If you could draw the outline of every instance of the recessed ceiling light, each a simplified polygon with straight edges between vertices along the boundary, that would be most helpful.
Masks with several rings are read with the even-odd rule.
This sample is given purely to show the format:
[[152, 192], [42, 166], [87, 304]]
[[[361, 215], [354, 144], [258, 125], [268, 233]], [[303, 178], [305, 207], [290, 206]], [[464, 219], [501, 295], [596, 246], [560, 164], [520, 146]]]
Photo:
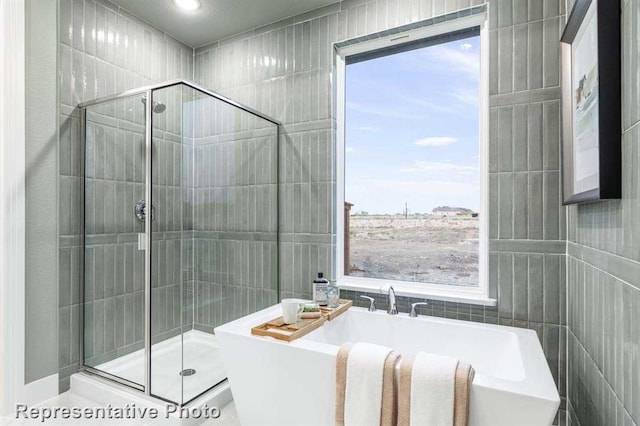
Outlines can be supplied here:
[[194, 11], [200, 8], [200, 2], [197, 0], [174, 0], [175, 4], [182, 9], [189, 11]]

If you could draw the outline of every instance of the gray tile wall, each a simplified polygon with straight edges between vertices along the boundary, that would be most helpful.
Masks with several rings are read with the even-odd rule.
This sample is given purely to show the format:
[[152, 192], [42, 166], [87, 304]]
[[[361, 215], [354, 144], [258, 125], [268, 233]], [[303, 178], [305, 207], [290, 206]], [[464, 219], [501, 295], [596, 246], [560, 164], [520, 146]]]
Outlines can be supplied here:
[[140, 232], [142, 228], [131, 214], [130, 206], [143, 196], [144, 135], [142, 104], [138, 97], [128, 104], [138, 110], [134, 117], [118, 119], [127, 109], [124, 101], [104, 106], [91, 107], [87, 111], [86, 145], [86, 197], [85, 228], [87, 248], [85, 252], [84, 296], [85, 306], [84, 348], [87, 364], [93, 366], [114, 359], [118, 354], [137, 349], [144, 333], [141, 320], [143, 309], [143, 257], [136, 247], [136, 232]]
[[[191, 78], [193, 70], [193, 50], [153, 28], [108, 2], [101, 0], [60, 0], [58, 53], [59, 149], [58, 183], [59, 191], [59, 314], [59, 359], [60, 391], [68, 389], [70, 375], [78, 369], [79, 318], [80, 314], [78, 292], [80, 280], [81, 254], [80, 203], [80, 152], [79, 116], [75, 106], [80, 102], [171, 78]], [[127, 336], [125, 330], [116, 330], [114, 336], [121, 335]], [[117, 248], [131, 251], [133, 247], [128, 244]], [[97, 252], [104, 249], [96, 248]]]
[[[151, 315], [151, 324], [152, 344], [177, 335], [182, 331], [192, 329], [193, 319], [190, 308], [192, 302], [189, 298], [192, 294], [185, 289], [186, 276], [188, 265], [185, 250], [193, 236], [191, 224], [184, 220], [191, 210], [187, 197], [192, 187], [187, 179], [192, 169], [192, 158], [184, 155], [183, 138], [188, 136], [184, 127], [183, 86], [174, 86], [154, 91], [154, 103], [162, 103], [167, 108], [162, 112], [152, 112], [152, 121], [153, 152], [152, 161], [152, 195], [155, 212], [152, 224]], [[144, 183], [141, 188], [141, 199], [144, 198]], [[145, 171], [145, 165], [141, 164], [141, 170]], [[129, 217], [133, 217], [129, 208], [128, 213]], [[139, 265], [144, 268], [144, 259]], [[140, 328], [145, 323], [142, 317]], [[143, 226], [133, 218], [137, 225]]]
[[623, 108], [622, 165], [623, 184], [622, 199], [570, 207], [568, 211], [568, 350], [567, 369], [569, 421], [573, 425], [640, 425], [640, 245], [637, 240], [640, 233], [639, 211], [640, 206], [638, 170], [640, 166], [640, 135], [638, 125], [640, 121], [640, 79], [639, 70], [640, 46], [638, 36], [640, 29], [640, 0], [622, 0], [622, 104]]
[[25, 364], [24, 368], [25, 382], [29, 383], [56, 373], [58, 369], [57, 353], [51, 354], [50, 348], [58, 346], [58, 305], [57, 301], [58, 283], [56, 279], [58, 266], [58, 245], [56, 205], [57, 201], [57, 155], [58, 125], [57, 102], [57, 2], [40, 2], [36, 0], [26, 0], [25, 5], [25, 77], [26, 81], [25, 102], [25, 161], [28, 168], [25, 181], [25, 263], [30, 266], [25, 270]]
[[[84, 354], [87, 365], [95, 366], [141, 348], [144, 334], [144, 253], [137, 248], [137, 234], [144, 232], [144, 225], [136, 220], [133, 208], [138, 200], [144, 199], [145, 144], [144, 139], [144, 107], [141, 95], [111, 103], [87, 108], [85, 188], [86, 192], [85, 233], [86, 238], [84, 296], [85, 305]], [[158, 154], [154, 158], [154, 205], [158, 206], [153, 224], [152, 315], [152, 337], [154, 342], [180, 333], [181, 304], [180, 267], [182, 219], [180, 161], [180, 128], [157, 113], [154, 122], [154, 148]], [[164, 99], [168, 111], [179, 118], [178, 99]]]
[[[281, 240], [280, 263], [282, 297], [309, 295], [311, 278], [318, 270], [330, 271], [331, 234], [330, 211], [332, 186], [331, 181], [330, 85], [331, 63], [329, 40], [329, 25], [336, 26], [336, 14], [322, 17], [296, 26], [275, 25], [273, 31], [267, 31], [258, 36], [239, 37], [237, 44], [232, 41], [216, 43], [196, 51], [195, 80], [202, 84], [256, 109], [283, 122], [280, 143], [280, 233]], [[326, 48], [311, 55], [311, 37], [312, 31], [316, 40], [325, 40]], [[301, 42], [295, 49], [294, 38], [301, 40], [306, 33], [306, 63], [302, 63], [303, 49]], [[328, 12], [339, 9], [334, 6], [317, 13]], [[297, 263], [293, 262], [293, 252], [297, 253]], [[295, 92], [306, 93], [302, 96], [293, 96]]]
[[[173, 77], [189, 77], [193, 66], [195, 81], [282, 121], [280, 148], [280, 203], [281, 245], [280, 249], [281, 297], [309, 296], [312, 278], [318, 270], [330, 272], [332, 243], [331, 196], [333, 190], [331, 93], [332, 43], [342, 41], [481, 4], [481, 0], [348, 0], [196, 49], [195, 62], [191, 60], [191, 50], [102, 0], [61, 0], [59, 57], [61, 118], [60, 169], [61, 209], [61, 284], [79, 282], [72, 272], [80, 260], [75, 210], [62, 207], [79, 201], [77, 117], [72, 106], [83, 100]], [[559, 181], [559, 64], [557, 43], [565, 10], [561, 0], [493, 0], [489, 1], [491, 61], [490, 114], [491, 153], [490, 184], [490, 260], [491, 294], [499, 300], [496, 309], [432, 301], [428, 314], [531, 328], [538, 332], [563, 397], [566, 330], [564, 306], [565, 292], [564, 219], [560, 204]], [[68, 375], [78, 367], [73, 330], [77, 328], [78, 306], [71, 291], [68, 301], [61, 299], [60, 321], [61, 339], [61, 389], [68, 385]], [[128, 39], [127, 48], [93, 40], [82, 40], [79, 31], [71, 31], [86, 23], [84, 34], [92, 34], [92, 23], [96, 21], [96, 34], [106, 30], [105, 40], [119, 40]], [[211, 310], [195, 314], [204, 328], [211, 325]], [[248, 246], [234, 240], [235, 250], [227, 249], [227, 253], [251, 252]], [[195, 286], [205, 299], [222, 290]], [[201, 239], [205, 249], [221, 243], [208, 238]], [[234, 295], [244, 301], [251, 297], [240, 292]], [[409, 300], [403, 299], [400, 306], [405, 311]]]
[[[489, 308], [433, 301], [427, 312], [433, 315], [531, 328], [538, 332], [560, 392], [564, 396], [566, 326], [565, 321], [565, 218], [561, 205], [559, 176], [560, 136], [559, 37], [565, 13], [564, 2], [557, 0], [490, 0], [489, 5], [490, 27], [490, 158], [490, 252], [491, 295], [498, 299], [498, 307]], [[310, 297], [312, 279], [317, 271], [330, 272], [333, 234], [331, 224], [331, 195], [333, 190], [331, 93], [332, 43], [346, 40], [482, 4], [480, 0], [347, 0], [324, 8], [257, 29], [196, 49], [194, 78], [200, 83], [240, 101], [282, 121], [280, 199], [281, 240], [280, 257], [282, 297]], [[406, 311], [409, 300], [402, 298], [401, 307]], [[345, 296], [356, 298], [359, 294], [345, 291]]]
[[203, 97], [193, 104], [193, 131], [188, 154], [193, 160], [192, 204], [193, 209], [191, 222], [194, 230], [191, 286], [194, 294], [193, 319], [195, 329], [211, 333], [215, 327], [276, 303], [277, 299], [277, 125], [216, 99]]

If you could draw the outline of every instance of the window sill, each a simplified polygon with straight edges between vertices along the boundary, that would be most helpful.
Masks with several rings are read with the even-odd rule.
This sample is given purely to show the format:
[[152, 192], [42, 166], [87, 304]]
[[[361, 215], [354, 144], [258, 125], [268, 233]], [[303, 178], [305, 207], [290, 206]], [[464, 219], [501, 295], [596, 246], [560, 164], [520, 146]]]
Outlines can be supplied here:
[[346, 290], [378, 293], [392, 285], [397, 296], [421, 298], [460, 303], [472, 304], [486, 306], [497, 306], [497, 300], [489, 297], [485, 294], [484, 290], [479, 288], [461, 287], [419, 283], [371, 278], [344, 276], [337, 281], [340, 288]]

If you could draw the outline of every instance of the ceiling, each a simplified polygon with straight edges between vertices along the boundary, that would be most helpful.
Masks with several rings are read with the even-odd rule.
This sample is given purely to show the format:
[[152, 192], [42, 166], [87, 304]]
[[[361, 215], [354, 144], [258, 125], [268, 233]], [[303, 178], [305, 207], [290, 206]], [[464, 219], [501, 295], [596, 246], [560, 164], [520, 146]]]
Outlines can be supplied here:
[[334, 3], [337, 0], [199, 0], [202, 6], [194, 12], [188, 12], [178, 8], [172, 0], [110, 0], [115, 4], [192, 47], [198, 47], [230, 36]]

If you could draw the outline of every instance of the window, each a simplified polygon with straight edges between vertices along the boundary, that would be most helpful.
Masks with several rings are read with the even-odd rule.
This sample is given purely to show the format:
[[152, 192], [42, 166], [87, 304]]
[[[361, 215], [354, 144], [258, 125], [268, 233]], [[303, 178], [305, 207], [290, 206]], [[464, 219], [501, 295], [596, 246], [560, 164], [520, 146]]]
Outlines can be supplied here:
[[476, 16], [405, 33], [337, 48], [338, 164], [337, 218], [338, 246], [336, 262], [341, 285], [345, 288], [369, 290], [392, 284], [399, 294], [489, 304], [486, 279], [487, 247], [487, 167], [486, 36], [484, 17]]

